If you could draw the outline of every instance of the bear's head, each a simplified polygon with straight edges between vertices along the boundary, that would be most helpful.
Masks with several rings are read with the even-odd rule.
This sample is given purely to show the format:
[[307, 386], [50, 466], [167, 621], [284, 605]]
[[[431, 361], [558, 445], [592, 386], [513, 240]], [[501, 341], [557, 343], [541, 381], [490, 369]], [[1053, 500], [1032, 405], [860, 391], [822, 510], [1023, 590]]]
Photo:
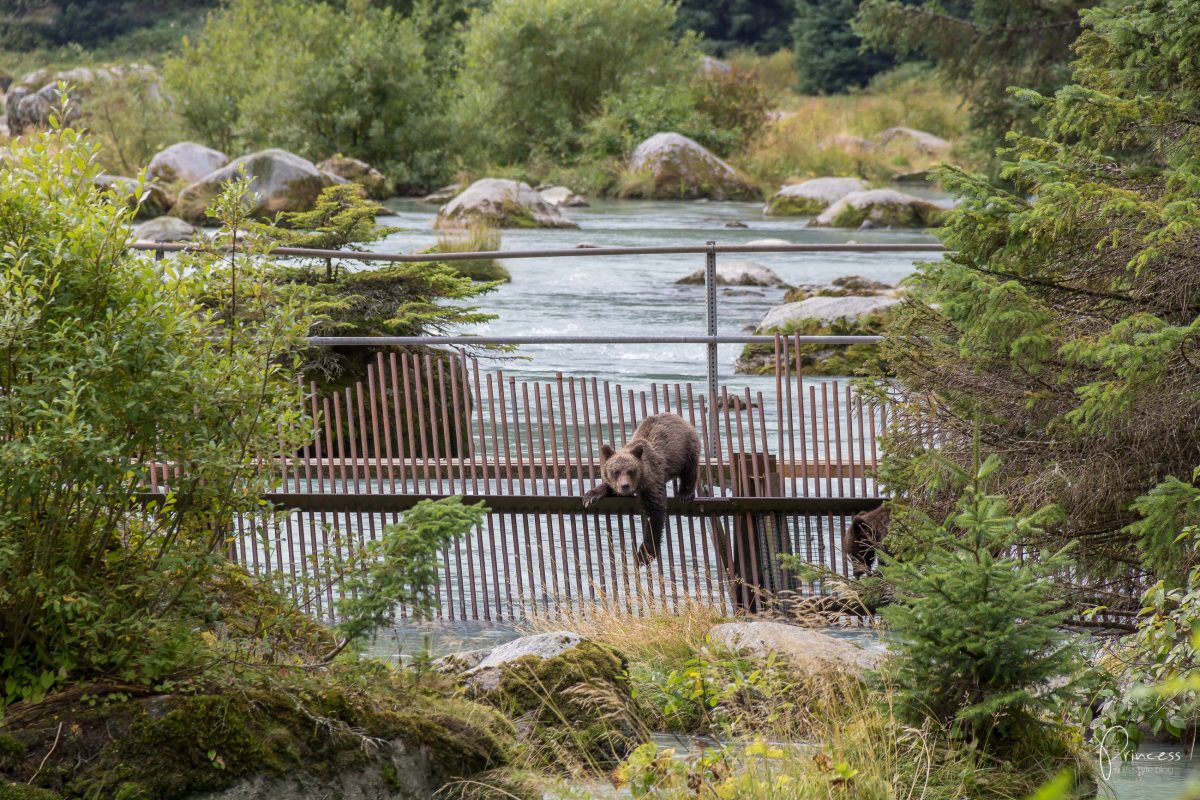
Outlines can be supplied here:
[[626, 496], [634, 494], [640, 484], [642, 469], [642, 458], [645, 447], [640, 443], [630, 448], [623, 449], [617, 453], [609, 444], [602, 444], [601, 452], [605, 459], [603, 470], [604, 479], [616, 494]]

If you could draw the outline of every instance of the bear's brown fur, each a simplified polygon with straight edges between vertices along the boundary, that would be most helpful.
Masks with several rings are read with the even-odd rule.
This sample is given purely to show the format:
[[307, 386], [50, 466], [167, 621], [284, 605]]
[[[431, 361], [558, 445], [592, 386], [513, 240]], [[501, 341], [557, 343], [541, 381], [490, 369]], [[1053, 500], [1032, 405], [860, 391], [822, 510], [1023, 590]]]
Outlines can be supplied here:
[[656, 557], [661, 543], [666, 520], [666, 483], [678, 479], [677, 497], [686, 501], [694, 500], [701, 445], [695, 427], [675, 413], [663, 413], [647, 417], [637, 428], [632, 439], [617, 452], [608, 444], [602, 444], [601, 451], [604, 458], [602, 469], [603, 482], [586, 493], [582, 503], [586, 508], [603, 497], [636, 495], [641, 501], [644, 514], [649, 521], [649, 531], [645, 534], [636, 554], [639, 565], [649, 564]]
[[883, 551], [882, 544], [887, 534], [890, 517], [890, 507], [881, 506], [870, 511], [860, 512], [854, 515], [843, 535], [843, 551], [850, 563], [855, 579], [873, 571], [878, 549]]

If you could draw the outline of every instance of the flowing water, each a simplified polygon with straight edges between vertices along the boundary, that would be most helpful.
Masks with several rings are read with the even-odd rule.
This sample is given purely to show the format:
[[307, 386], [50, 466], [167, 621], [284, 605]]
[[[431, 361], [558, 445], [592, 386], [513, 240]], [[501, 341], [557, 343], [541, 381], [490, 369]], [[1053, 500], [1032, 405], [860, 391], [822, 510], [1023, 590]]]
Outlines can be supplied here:
[[[513, 280], [480, 300], [481, 310], [498, 315], [498, 319], [465, 332], [494, 336], [547, 335], [625, 336], [630, 335], [699, 335], [704, 333], [704, 287], [675, 284], [678, 279], [704, 267], [702, 255], [515, 259], [505, 262]], [[795, 243], [928, 243], [936, 240], [925, 231], [809, 229], [802, 218], [763, 218], [759, 204], [727, 202], [595, 201], [590, 208], [567, 209], [566, 215], [581, 226], [578, 230], [505, 230], [502, 250], [572, 248], [581, 243], [603, 246], [693, 245], [706, 243], [737, 244], [769, 238]], [[656, 381], [704, 381], [705, 353], [703, 345], [594, 345], [522, 346], [523, 360], [504, 362], [504, 371], [534, 380], [557, 374], [616, 380], [636, 390]], [[1147, 745], [1130, 761], [1101, 760], [1106, 782], [1099, 796], [1119, 800], [1176, 800], [1191, 780], [1200, 780], [1200, 759], [1179, 747]], [[893, 285], [912, 272], [916, 261], [937, 255], [825, 253], [721, 255], [717, 259], [749, 259], [775, 270], [787, 284], [827, 284], [839, 276], [854, 274]], [[428, 627], [409, 626], [380, 637], [369, 650], [377, 656], [399, 658], [428, 647], [436, 654], [497, 645], [518, 635], [514, 628], [485, 623], [444, 622]], [[392, 215], [380, 218], [380, 223], [404, 229], [373, 247], [382, 252], [415, 252], [436, 243], [432, 225], [437, 208], [404, 198], [387, 202]], [[718, 291], [719, 333], [738, 334], [751, 330], [771, 306], [783, 302], [783, 289], [732, 286]], [[721, 381], [770, 395], [773, 378], [734, 375], [733, 364], [742, 346], [721, 345]], [[949, 199], [930, 190], [916, 190], [937, 202]], [[742, 222], [747, 228], [725, 228], [732, 221]], [[597, 788], [596, 795], [614, 796]]]

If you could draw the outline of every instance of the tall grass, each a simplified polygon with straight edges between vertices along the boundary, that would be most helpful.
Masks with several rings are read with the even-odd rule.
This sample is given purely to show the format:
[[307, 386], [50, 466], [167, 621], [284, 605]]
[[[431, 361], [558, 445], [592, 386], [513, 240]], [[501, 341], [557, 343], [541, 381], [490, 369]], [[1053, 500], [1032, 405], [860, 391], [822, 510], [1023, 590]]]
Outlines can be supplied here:
[[[482, 223], [476, 222], [460, 228], [439, 229], [437, 233], [437, 243], [433, 251], [439, 253], [457, 253], [495, 251], [500, 249], [502, 234], [498, 228]], [[511, 281], [511, 273], [496, 259], [472, 259], [447, 261], [459, 273], [475, 281], [488, 282], [501, 281], [506, 282]]]

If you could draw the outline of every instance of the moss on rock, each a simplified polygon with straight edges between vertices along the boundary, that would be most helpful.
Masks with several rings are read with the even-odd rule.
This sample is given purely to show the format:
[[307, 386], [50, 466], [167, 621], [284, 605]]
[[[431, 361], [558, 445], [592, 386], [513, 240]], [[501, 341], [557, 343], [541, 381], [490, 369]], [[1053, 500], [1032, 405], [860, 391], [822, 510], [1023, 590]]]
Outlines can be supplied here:
[[0, 783], [0, 800], [61, 800], [61, 795], [51, 791], [35, 787], [22, 783], [6, 784]]
[[[802, 369], [808, 375], [831, 376], [877, 376], [891, 374], [887, 363], [882, 359], [877, 345], [866, 343], [849, 345], [799, 345]], [[789, 323], [776, 332], [788, 336], [797, 334], [807, 336], [881, 335], [890, 319], [890, 311], [884, 310], [856, 320], [839, 319], [828, 325], [814, 319], [804, 319]], [[735, 371], [740, 374], [772, 375], [776, 371], [774, 345], [747, 344], [735, 364]]]

